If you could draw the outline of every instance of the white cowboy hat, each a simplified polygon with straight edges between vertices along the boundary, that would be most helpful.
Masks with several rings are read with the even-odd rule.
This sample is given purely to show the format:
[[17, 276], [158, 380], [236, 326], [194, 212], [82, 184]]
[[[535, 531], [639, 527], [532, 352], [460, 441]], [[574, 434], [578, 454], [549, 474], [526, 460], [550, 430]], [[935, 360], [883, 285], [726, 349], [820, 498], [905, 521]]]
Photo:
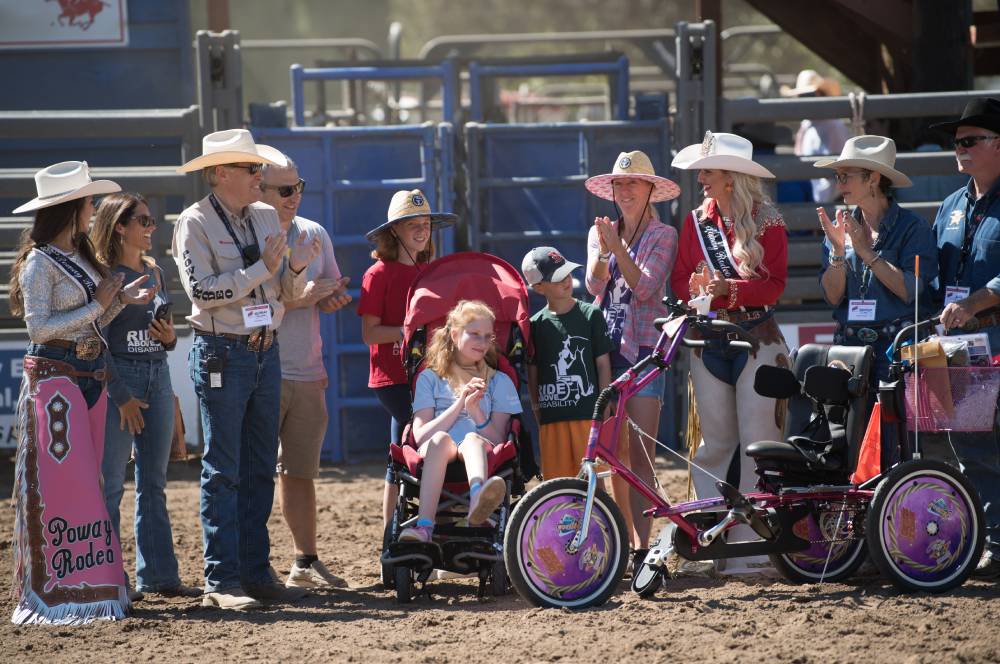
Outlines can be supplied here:
[[432, 212], [424, 194], [418, 189], [408, 191], [404, 190], [397, 191], [393, 196], [390, 202], [387, 214], [387, 221], [366, 233], [366, 238], [371, 241], [377, 233], [389, 227], [395, 222], [415, 217], [426, 216], [431, 218], [432, 230], [453, 224], [457, 221], [458, 216], [452, 213]]
[[795, 87], [781, 86], [780, 90], [780, 94], [785, 97], [794, 97], [814, 93], [818, 93], [824, 96], [841, 96], [841, 86], [836, 80], [824, 77], [814, 70], [807, 69], [800, 71], [797, 77]]
[[894, 164], [896, 157], [896, 146], [892, 139], [880, 136], [870, 135], [863, 135], [849, 139], [845, 144], [839, 157], [834, 159], [829, 158], [816, 161], [813, 167], [833, 169], [849, 167], [856, 167], [876, 171], [888, 178], [895, 187], [908, 187], [913, 185], [909, 177], [894, 168]]
[[612, 182], [615, 179], [632, 178], [644, 180], [654, 185], [649, 200], [650, 204], [673, 199], [680, 195], [680, 188], [676, 183], [666, 178], [656, 175], [650, 159], [644, 152], [637, 150], [619, 153], [611, 173], [594, 176], [585, 181], [585, 186], [588, 191], [605, 200], [614, 201]]
[[13, 210], [13, 214], [32, 211], [88, 196], [107, 194], [121, 191], [121, 187], [115, 182], [108, 180], [91, 180], [88, 164], [84, 161], [66, 161], [49, 166], [36, 172], [34, 176], [36, 184], [37, 197]]
[[203, 139], [203, 154], [189, 161], [176, 170], [180, 173], [193, 172], [212, 166], [244, 162], [259, 163], [281, 167], [287, 166], [287, 160], [280, 151], [270, 146], [255, 144], [251, 133], [244, 129], [229, 129], [208, 134]]
[[756, 177], [775, 178], [773, 173], [753, 160], [753, 144], [747, 139], [731, 133], [715, 133], [707, 131], [701, 144], [692, 144], [680, 150], [671, 163], [672, 167], [683, 170], [716, 169], [747, 174]]

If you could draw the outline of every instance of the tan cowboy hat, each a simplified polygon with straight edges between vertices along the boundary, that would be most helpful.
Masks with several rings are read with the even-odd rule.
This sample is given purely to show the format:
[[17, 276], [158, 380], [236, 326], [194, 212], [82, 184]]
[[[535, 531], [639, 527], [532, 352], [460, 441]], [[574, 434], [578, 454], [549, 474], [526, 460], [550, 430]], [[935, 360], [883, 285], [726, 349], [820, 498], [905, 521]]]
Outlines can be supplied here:
[[780, 90], [780, 94], [785, 97], [794, 97], [803, 95], [816, 93], [822, 96], [841, 96], [841, 86], [837, 81], [829, 78], [825, 78], [814, 70], [808, 69], [800, 72], [797, 77], [795, 87], [781, 86]]
[[729, 133], [715, 133], [707, 131], [701, 144], [692, 144], [680, 150], [671, 163], [672, 167], [683, 170], [715, 169], [741, 173], [757, 177], [774, 178], [774, 174], [763, 166], [753, 161], [753, 145], [748, 139]]
[[870, 135], [863, 135], [849, 139], [845, 144], [839, 157], [835, 159], [823, 159], [815, 162], [813, 167], [833, 169], [848, 167], [856, 167], [876, 171], [888, 178], [895, 187], [907, 187], [912, 186], [911, 179], [893, 167], [896, 157], [896, 146], [892, 139], [880, 136]]
[[649, 202], [654, 203], [674, 199], [680, 195], [680, 189], [678, 185], [669, 179], [656, 175], [650, 159], [644, 152], [637, 150], [619, 153], [611, 173], [594, 176], [585, 181], [585, 186], [588, 191], [605, 200], [614, 201], [612, 183], [613, 179], [634, 178], [644, 180], [654, 185], [650, 197]]
[[408, 191], [404, 190], [397, 191], [393, 196], [390, 202], [387, 215], [387, 221], [366, 233], [366, 238], [371, 241], [377, 233], [388, 228], [396, 222], [410, 218], [422, 216], [430, 217], [432, 229], [436, 229], [454, 224], [459, 217], [453, 213], [432, 212], [424, 194], [418, 189]]
[[242, 162], [259, 163], [281, 167], [287, 166], [287, 160], [280, 151], [270, 146], [255, 144], [251, 133], [244, 129], [229, 129], [208, 134], [203, 139], [203, 154], [189, 161], [176, 170], [181, 173], [197, 171], [210, 166], [238, 163]]
[[32, 211], [88, 196], [107, 194], [121, 191], [121, 187], [115, 182], [108, 180], [91, 180], [88, 163], [84, 161], [66, 161], [49, 166], [36, 172], [34, 176], [36, 184], [37, 197], [13, 210], [13, 214]]

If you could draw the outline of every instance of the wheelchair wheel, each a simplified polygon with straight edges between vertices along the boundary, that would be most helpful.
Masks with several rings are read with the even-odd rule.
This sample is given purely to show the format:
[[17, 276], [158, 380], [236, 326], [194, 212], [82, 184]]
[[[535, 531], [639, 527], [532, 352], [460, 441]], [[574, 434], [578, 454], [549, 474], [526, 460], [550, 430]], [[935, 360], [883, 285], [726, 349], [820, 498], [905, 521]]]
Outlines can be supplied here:
[[493, 596], [498, 597], [507, 595], [509, 592], [509, 582], [505, 562], [501, 559], [493, 564], [490, 582], [490, 589]]
[[410, 603], [413, 597], [412, 592], [412, 574], [410, 568], [403, 566], [394, 566], [394, 585], [396, 592], [396, 599], [398, 603], [403, 604]]
[[[395, 586], [395, 578], [394, 565], [380, 562], [380, 574], [382, 585], [385, 590], [392, 590]], [[395, 521], [395, 515], [392, 520], [387, 524], [384, 530], [382, 545], [382, 554], [386, 553], [389, 545], [393, 540]]]
[[788, 553], [770, 554], [771, 561], [784, 578], [794, 583], [836, 582], [851, 577], [865, 561], [866, 545], [865, 539], [857, 532], [856, 525], [864, 515], [859, 507], [839, 506], [835, 504], [827, 508], [816, 508], [793, 525], [793, 532], [800, 538], [811, 542], [809, 549]]
[[956, 469], [942, 462], [930, 460], [914, 460], [899, 464], [877, 488], [868, 514], [867, 533], [870, 555], [880, 571], [900, 589], [910, 591], [943, 592], [962, 584], [974, 569], [982, 553], [985, 540], [983, 507], [976, 491], [968, 480]]
[[605, 492], [597, 489], [587, 537], [578, 551], [570, 554], [566, 548], [578, 531], [586, 503], [587, 482], [571, 478], [559, 478], [541, 483], [519, 500], [513, 511], [505, 534], [504, 557], [511, 583], [521, 596], [536, 606], [578, 609], [603, 604], [615, 590], [629, 561], [627, 536], [623, 518], [617, 506]]
[[631, 590], [643, 598], [647, 598], [651, 597], [659, 590], [663, 583], [664, 577], [667, 573], [665, 566], [659, 565], [650, 565], [646, 563], [642, 563], [632, 579], [631, 586]]

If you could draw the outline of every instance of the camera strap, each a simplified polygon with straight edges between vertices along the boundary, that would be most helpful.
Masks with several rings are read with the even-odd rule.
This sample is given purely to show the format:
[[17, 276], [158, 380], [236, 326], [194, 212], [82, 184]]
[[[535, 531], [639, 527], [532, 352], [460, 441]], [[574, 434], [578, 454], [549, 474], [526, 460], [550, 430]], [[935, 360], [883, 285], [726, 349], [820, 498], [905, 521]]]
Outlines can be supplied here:
[[[213, 193], [208, 197], [211, 204], [240, 253], [241, 259], [245, 269], [250, 267], [244, 251], [244, 246], [232, 226], [224, 209]], [[259, 251], [263, 251], [252, 223], [252, 216], [242, 217], [250, 231], [254, 242], [257, 246]], [[262, 299], [264, 303], [268, 303], [264, 289], [263, 284], [260, 287]], [[256, 287], [251, 293], [251, 297], [256, 301]]]

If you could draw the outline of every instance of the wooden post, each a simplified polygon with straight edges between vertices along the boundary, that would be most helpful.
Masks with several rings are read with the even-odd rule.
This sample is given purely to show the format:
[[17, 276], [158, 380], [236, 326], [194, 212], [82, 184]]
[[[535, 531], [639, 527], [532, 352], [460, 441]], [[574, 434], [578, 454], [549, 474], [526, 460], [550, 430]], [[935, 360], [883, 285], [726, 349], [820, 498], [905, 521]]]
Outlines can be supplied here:
[[207, 9], [208, 27], [209, 31], [219, 33], [229, 29], [230, 23], [229, 0], [207, 0]]
[[723, 29], [722, 16], [721, 0], [695, 0], [695, 12], [698, 21], [704, 21], [709, 20], [714, 21], [717, 32], [717, 51], [715, 71], [716, 85], [715, 96], [721, 99], [723, 87], [723, 68], [724, 50], [721, 35]]

